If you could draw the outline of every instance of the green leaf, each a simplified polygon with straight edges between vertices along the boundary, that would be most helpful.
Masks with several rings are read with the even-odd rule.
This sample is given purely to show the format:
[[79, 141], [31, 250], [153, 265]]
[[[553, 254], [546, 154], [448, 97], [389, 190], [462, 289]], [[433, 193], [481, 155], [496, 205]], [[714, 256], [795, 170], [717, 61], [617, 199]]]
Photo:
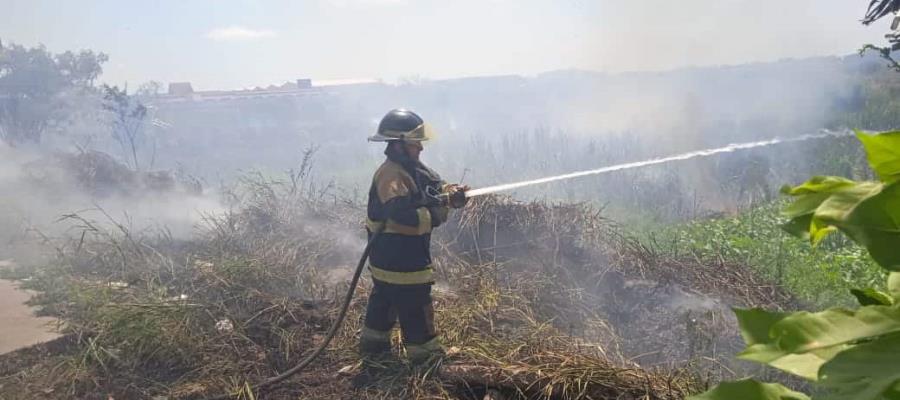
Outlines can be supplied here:
[[826, 222], [837, 222], [846, 221], [861, 203], [869, 199], [878, 195], [884, 189], [884, 185], [878, 182], [860, 182], [852, 185], [841, 187], [840, 189], [830, 192], [830, 196], [818, 206], [815, 212], [816, 219], [820, 219]]
[[772, 326], [790, 314], [788, 313], [772, 312], [757, 308], [749, 309], [732, 308], [737, 318], [742, 336], [747, 345], [772, 343], [772, 339], [769, 333]]
[[892, 297], [896, 300], [900, 301], [900, 272], [891, 272], [888, 276], [887, 283], [887, 287], [888, 291]]
[[763, 363], [810, 380], [817, 380], [821, 367], [838, 354], [851, 348], [861, 341], [874, 337], [900, 332], [900, 309], [889, 306], [867, 306], [857, 310], [831, 309], [816, 313], [798, 312], [786, 315], [758, 310], [736, 310], [742, 333], [749, 346], [737, 356], [741, 359]]
[[835, 308], [816, 313], [798, 312], [784, 318], [773, 325], [770, 333], [774, 338], [774, 342], [779, 349], [795, 354], [808, 352], [843, 344], [850, 344], [856, 341], [892, 333], [900, 332], [900, 309], [886, 306], [869, 306], [854, 310], [850, 310]]
[[825, 223], [819, 219], [813, 219], [809, 226], [809, 239], [814, 247], [816, 246], [830, 234], [838, 230], [836, 227]]
[[885, 183], [891, 183], [900, 181], [900, 131], [886, 132], [872, 135], [856, 130], [856, 137], [861, 141], [866, 152], [869, 163], [873, 171], [875, 171], [881, 181]]
[[714, 388], [702, 394], [688, 397], [687, 400], [809, 400], [809, 397], [802, 393], [793, 391], [779, 384], [763, 383], [748, 379], [732, 382], [724, 382], [718, 385]]
[[823, 365], [820, 371], [819, 381], [823, 387], [832, 389], [832, 393], [825, 396], [825, 400], [876, 400], [896, 398], [896, 388], [900, 379], [900, 363], [897, 358], [900, 353], [900, 335], [891, 335], [879, 338], [871, 342], [859, 345], [838, 354], [831, 360]]
[[[857, 183], [838, 177], [816, 177], [801, 185], [786, 191], [790, 194], [800, 197], [784, 210], [783, 214], [792, 219], [783, 227], [791, 234], [811, 240], [815, 245], [836, 228], [866, 248], [875, 261], [884, 268], [889, 270], [900, 271], [900, 251], [896, 251], [900, 245], [900, 182], [885, 186], [879, 182], [863, 182]], [[807, 232], [801, 232], [805, 224]]]
[[846, 346], [836, 346], [800, 354], [793, 354], [779, 348], [774, 343], [775, 339], [771, 333], [772, 327], [789, 315], [788, 313], [771, 312], [759, 309], [734, 309], [740, 328], [743, 337], [748, 346], [745, 350], [738, 354], [738, 358], [762, 363], [810, 380], [816, 380], [820, 366], [830, 359], [838, 352], [846, 348]]
[[892, 388], [888, 390], [885, 394], [885, 398], [888, 400], [900, 400], [900, 382], [894, 384]]
[[814, 218], [820, 218], [827, 224], [834, 225], [858, 243], [866, 247], [873, 259], [884, 268], [893, 271], [900, 271], [900, 204], [900, 182], [880, 189], [876, 188], [874, 183], [864, 184], [858, 186], [872, 186], [860, 188], [856, 193], [867, 197], [860, 198], [858, 203], [851, 205], [853, 200], [842, 196], [833, 196], [823, 203], [817, 211]]
[[[782, 215], [789, 218], [794, 218], [805, 215], [812, 215], [819, 206], [831, 195], [832, 191], [826, 191], [828, 192], [805, 194], [791, 194], [797, 197], [795, 201], [789, 205], [782, 211]], [[848, 185], [843, 185], [841, 187], [845, 187]]]
[[737, 355], [739, 359], [762, 363], [809, 380], [814, 381], [818, 379], [818, 372], [822, 365], [833, 357], [838, 353], [850, 347], [846, 345], [840, 345], [800, 354], [793, 354], [777, 348], [774, 344], [758, 344], [749, 347]]
[[850, 291], [857, 299], [861, 306], [878, 305], [882, 305], [889, 306], [894, 304], [894, 299], [888, 294], [872, 288], [867, 288], [863, 289], [851, 289]]
[[782, 229], [793, 236], [803, 239], [809, 240], [810, 236], [809, 232], [813, 217], [813, 213], [809, 213], [809, 214], [798, 216], [785, 223], [781, 226]]
[[789, 222], [781, 226], [784, 230], [793, 235], [805, 239], [810, 239], [815, 245], [833, 230], [818, 217], [817, 210], [833, 195], [839, 191], [854, 187], [858, 184], [851, 180], [839, 177], [829, 176], [815, 176], [806, 182], [793, 188], [786, 186], [781, 189], [783, 193], [797, 197], [797, 199], [782, 210], [782, 215], [789, 218]]
[[[842, 188], [855, 185], [855, 181], [845, 178], [834, 176], [814, 176], [804, 183], [795, 187], [785, 186], [781, 188], [782, 193], [793, 196], [810, 195], [815, 195], [825, 193], [833, 193]], [[803, 210], [814, 210], [817, 206], [816, 197], [813, 197], [805, 202], [789, 206], [786, 210], [794, 210], [794, 212], [799, 212]], [[793, 208], [798, 207], [799, 209]]]

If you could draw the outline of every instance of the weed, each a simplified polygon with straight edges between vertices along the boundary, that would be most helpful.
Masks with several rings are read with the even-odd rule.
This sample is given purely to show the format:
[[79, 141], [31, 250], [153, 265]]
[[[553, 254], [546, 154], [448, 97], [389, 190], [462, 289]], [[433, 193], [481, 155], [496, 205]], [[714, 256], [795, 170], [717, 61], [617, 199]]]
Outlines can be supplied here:
[[696, 221], [643, 233], [643, 241], [651, 244], [654, 249], [674, 258], [690, 258], [705, 264], [719, 264], [734, 263], [748, 266], [761, 275], [778, 283], [799, 298], [815, 305], [852, 304], [854, 300], [848, 289], [860, 287], [882, 287], [884, 283], [884, 274], [862, 247], [844, 238], [836, 236], [828, 239], [818, 248], [810, 247], [807, 242], [789, 235], [779, 228], [783, 222], [778, 213], [785, 203], [777, 201], [747, 211], [736, 216]]

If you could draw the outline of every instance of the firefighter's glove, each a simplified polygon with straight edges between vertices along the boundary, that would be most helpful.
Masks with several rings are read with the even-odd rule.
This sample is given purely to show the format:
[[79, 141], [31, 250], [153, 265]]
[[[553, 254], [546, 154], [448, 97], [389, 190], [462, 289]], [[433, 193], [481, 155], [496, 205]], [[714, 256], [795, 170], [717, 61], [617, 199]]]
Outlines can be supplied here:
[[454, 184], [455, 185], [450, 185], [446, 188], [448, 199], [448, 205], [452, 208], [456, 208], [456, 209], [464, 207], [467, 203], [468, 199], [465, 193], [469, 188], [468, 186], [462, 186]]

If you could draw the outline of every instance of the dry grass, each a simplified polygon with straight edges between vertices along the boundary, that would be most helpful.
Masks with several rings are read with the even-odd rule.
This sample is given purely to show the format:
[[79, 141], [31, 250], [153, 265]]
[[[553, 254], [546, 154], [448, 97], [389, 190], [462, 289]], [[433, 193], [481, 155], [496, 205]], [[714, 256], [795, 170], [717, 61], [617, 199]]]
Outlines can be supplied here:
[[470, 205], [434, 239], [440, 279], [435, 295], [439, 329], [452, 354], [437, 377], [409, 368], [401, 362], [377, 386], [354, 392], [341, 368], [357, 364], [355, 346], [368, 287], [361, 287], [344, 326], [331, 348], [313, 367], [276, 387], [254, 393], [249, 386], [294, 364], [323, 339], [345, 286], [331, 282], [333, 270], [352, 263], [361, 249], [361, 207], [323, 195], [324, 191], [302, 186], [302, 175], [281, 183], [255, 177], [233, 193], [234, 212], [209, 217], [197, 238], [183, 242], [157, 232], [134, 233], [124, 224], [99, 224], [76, 215], [67, 216], [78, 230], [75, 240], [59, 245], [57, 262], [33, 271], [28, 286], [41, 292], [34, 302], [65, 322], [65, 339], [0, 358], [0, 398], [195, 398], [229, 391], [237, 398], [373, 398], [481, 399], [489, 390], [512, 398], [677, 399], [703, 386], [683, 369], [647, 370], [628, 360], [618, 351], [620, 339], [597, 305], [597, 294], [581, 283], [631, 268], [649, 268], [655, 260], [643, 247], [619, 233], [615, 226], [585, 205], [556, 206], [517, 203], [491, 196]]

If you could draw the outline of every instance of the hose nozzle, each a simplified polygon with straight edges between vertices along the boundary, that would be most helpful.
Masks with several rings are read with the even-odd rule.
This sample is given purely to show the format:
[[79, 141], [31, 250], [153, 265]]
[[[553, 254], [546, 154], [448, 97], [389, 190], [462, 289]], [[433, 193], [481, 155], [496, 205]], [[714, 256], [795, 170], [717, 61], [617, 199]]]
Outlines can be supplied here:
[[438, 192], [435, 190], [428, 190], [427, 193], [434, 201], [441, 205], [453, 208], [461, 208], [465, 206], [468, 200], [465, 192], [466, 188], [460, 187], [454, 187], [453, 189], [447, 192]]
[[448, 203], [451, 208], [461, 208], [465, 206], [468, 200], [465, 190], [459, 189], [454, 192], [447, 194], [448, 199]]

